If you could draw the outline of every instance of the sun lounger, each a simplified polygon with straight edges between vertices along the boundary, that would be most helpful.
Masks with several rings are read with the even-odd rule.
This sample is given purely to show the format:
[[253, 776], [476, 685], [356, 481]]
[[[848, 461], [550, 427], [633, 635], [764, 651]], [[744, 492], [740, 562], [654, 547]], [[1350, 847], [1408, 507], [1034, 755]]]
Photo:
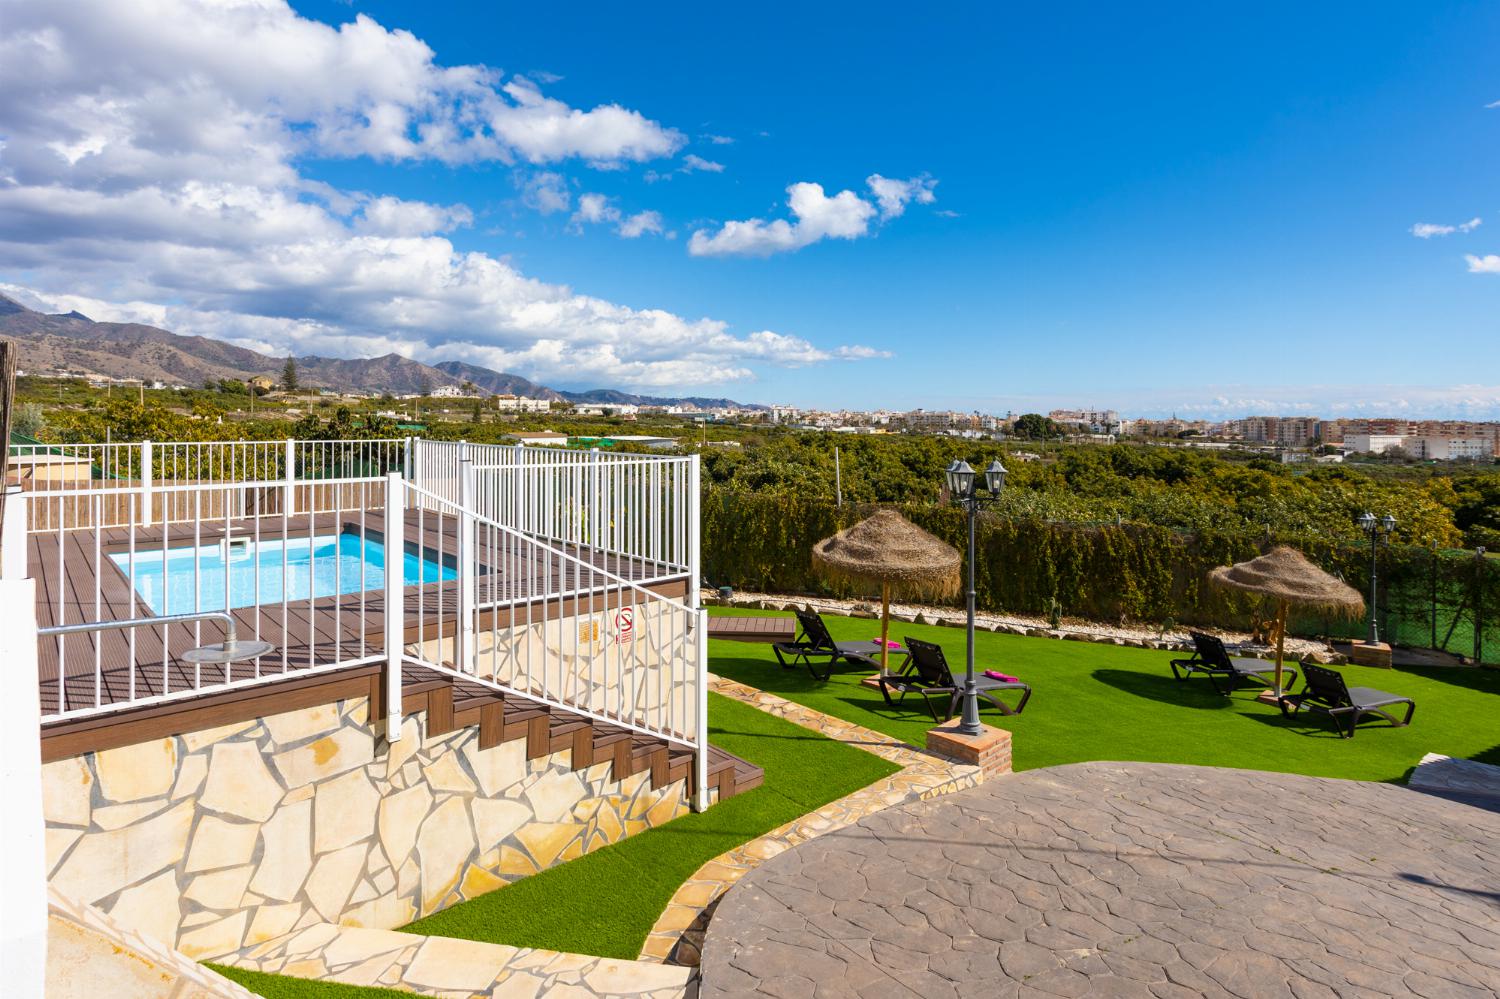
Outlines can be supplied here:
[[[911, 657], [905, 672], [880, 675], [876, 680], [887, 704], [893, 706], [911, 692], [921, 695], [935, 722], [956, 715], [963, 692], [963, 680], [956, 679], [947, 663], [942, 648], [936, 644], [907, 637], [905, 641]], [[1019, 681], [1008, 682], [977, 674], [976, 685], [979, 696], [990, 702], [1005, 716], [1022, 713], [1031, 693], [1030, 685]], [[1006, 690], [1018, 690], [1023, 693], [1013, 709], [994, 694]], [[940, 720], [932, 700], [934, 696], [948, 699], [947, 714]], [[901, 696], [894, 702], [891, 697], [892, 690]]]
[[[1283, 696], [1279, 701], [1283, 714], [1295, 713], [1305, 708], [1325, 712], [1332, 718], [1341, 738], [1352, 738], [1359, 721], [1368, 716], [1384, 717], [1394, 727], [1403, 727], [1409, 724], [1414, 713], [1416, 703], [1409, 698], [1367, 687], [1348, 687], [1341, 672], [1313, 664], [1304, 664], [1306, 690], [1299, 694]], [[1399, 720], [1385, 708], [1403, 704], [1407, 706], [1403, 719]]]
[[[1192, 658], [1172, 660], [1170, 664], [1175, 679], [1184, 680], [1194, 673], [1204, 673], [1217, 692], [1228, 696], [1240, 681], [1248, 679], [1257, 681], [1268, 687], [1275, 687], [1274, 665], [1259, 659], [1248, 657], [1230, 657], [1220, 637], [1192, 631], [1191, 636], [1195, 646], [1195, 653]], [[1283, 666], [1284, 683], [1288, 688], [1297, 680], [1297, 670]]]
[[818, 613], [808, 611], [796, 611], [800, 632], [796, 641], [773, 644], [773, 651], [783, 669], [792, 669], [805, 664], [815, 679], [826, 681], [840, 662], [846, 662], [865, 668], [878, 668], [879, 642], [835, 642]]

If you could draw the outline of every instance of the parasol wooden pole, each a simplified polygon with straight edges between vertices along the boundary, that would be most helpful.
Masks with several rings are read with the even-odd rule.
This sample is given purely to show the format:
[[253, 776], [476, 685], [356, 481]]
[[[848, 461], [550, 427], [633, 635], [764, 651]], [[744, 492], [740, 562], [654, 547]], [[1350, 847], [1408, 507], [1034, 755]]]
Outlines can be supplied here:
[[887, 638], [888, 634], [889, 614], [890, 586], [889, 582], [883, 582], [882, 587], [881, 643], [881, 670], [882, 674], [889, 673], [888, 662], [888, 643]]
[[1276, 650], [1275, 693], [1279, 698], [1282, 693], [1282, 681], [1284, 642], [1289, 606], [1286, 600], [1279, 601], [1276, 625]]

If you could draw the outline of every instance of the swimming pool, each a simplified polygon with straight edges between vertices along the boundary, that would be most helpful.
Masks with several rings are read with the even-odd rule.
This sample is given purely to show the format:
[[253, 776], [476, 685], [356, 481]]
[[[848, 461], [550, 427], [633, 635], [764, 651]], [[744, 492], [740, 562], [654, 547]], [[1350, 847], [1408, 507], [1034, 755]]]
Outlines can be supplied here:
[[[387, 555], [381, 542], [348, 532], [337, 535], [242, 542], [233, 544], [228, 563], [228, 609], [281, 603], [284, 594], [291, 601], [384, 588]], [[110, 558], [133, 583], [137, 593], [156, 614], [225, 609], [226, 568], [222, 543], [195, 547], [150, 550], [110, 554]], [[408, 552], [403, 558], [403, 585], [456, 579], [456, 570]]]

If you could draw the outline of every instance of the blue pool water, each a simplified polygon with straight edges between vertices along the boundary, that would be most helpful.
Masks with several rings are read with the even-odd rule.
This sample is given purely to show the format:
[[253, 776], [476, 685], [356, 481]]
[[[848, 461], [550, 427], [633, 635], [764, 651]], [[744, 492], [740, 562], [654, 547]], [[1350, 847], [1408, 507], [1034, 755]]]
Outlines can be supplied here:
[[[253, 542], [231, 551], [228, 569], [229, 609], [256, 605], [259, 579], [259, 603], [264, 606], [282, 602], [284, 582], [286, 598], [293, 601], [383, 588], [385, 583], [386, 553], [381, 542], [367, 538], [363, 543], [356, 533]], [[137, 550], [133, 556], [134, 589], [156, 614], [225, 609], [225, 565], [222, 546], [215, 544], [194, 548], [170, 548], [164, 561], [162, 551]], [[403, 559], [403, 585], [456, 579], [456, 570], [408, 552]], [[127, 552], [108, 556], [128, 578], [132, 578], [132, 556]], [[196, 560], [197, 600], [194, 591]]]

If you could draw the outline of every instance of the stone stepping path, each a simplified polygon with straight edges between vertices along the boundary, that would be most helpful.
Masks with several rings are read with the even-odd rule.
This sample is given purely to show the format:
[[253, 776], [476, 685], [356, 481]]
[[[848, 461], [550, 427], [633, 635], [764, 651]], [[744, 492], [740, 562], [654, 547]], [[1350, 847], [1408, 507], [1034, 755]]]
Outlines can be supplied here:
[[234, 964], [254, 970], [353, 985], [386, 987], [428, 996], [525, 996], [559, 995], [628, 997], [642, 999], [679, 999], [688, 993], [696, 973], [691, 969], [644, 962], [620, 960], [448, 938], [321, 923], [277, 941], [273, 947], [257, 948], [255, 959], [237, 955]]
[[1393, 785], [1213, 768], [1151, 764], [1088, 763], [1029, 771], [932, 800], [901, 804], [780, 854], [746, 875], [718, 906], [702, 949], [702, 997], [1021, 996], [1206, 997], [1493, 997], [1500, 993], [1500, 814]]

